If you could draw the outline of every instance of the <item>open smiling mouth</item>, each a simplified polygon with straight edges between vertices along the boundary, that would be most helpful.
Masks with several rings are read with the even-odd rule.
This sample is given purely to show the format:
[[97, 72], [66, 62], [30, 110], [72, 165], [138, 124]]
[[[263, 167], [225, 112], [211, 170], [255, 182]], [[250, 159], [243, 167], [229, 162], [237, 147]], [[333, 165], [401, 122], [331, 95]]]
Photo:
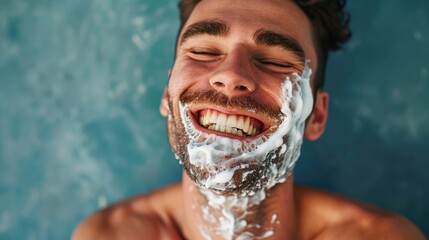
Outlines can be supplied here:
[[264, 124], [259, 120], [249, 116], [243, 115], [233, 114], [229, 114], [225, 113], [212, 109], [203, 109], [205, 110], [200, 110], [194, 115], [198, 120], [199, 126], [203, 128], [203, 130], [208, 132], [215, 131], [219, 133], [224, 133], [227, 135], [232, 134], [241, 137], [252, 137], [257, 135], [261, 133], [264, 129]]

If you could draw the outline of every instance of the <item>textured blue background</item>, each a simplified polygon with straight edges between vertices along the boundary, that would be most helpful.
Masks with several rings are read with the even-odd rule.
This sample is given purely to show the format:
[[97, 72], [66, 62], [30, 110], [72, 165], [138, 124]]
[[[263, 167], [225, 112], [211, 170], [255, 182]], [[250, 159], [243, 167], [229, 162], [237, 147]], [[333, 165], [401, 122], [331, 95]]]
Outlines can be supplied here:
[[[159, 99], [167, 79], [167, 72], [172, 63], [175, 36], [178, 26], [177, 1], [109, 0], [0, 0], [0, 239], [68, 239], [74, 226], [83, 218], [99, 208], [123, 198], [150, 190], [180, 180], [181, 170], [167, 144], [164, 119], [158, 114]], [[406, 215], [429, 235], [429, 176], [427, 172], [429, 168], [429, 85], [429, 0], [400, 0], [382, 1], [360, 0], [350, 2], [348, 8], [352, 14], [353, 38], [343, 52], [332, 55], [329, 65], [326, 89], [331, 92], [330, 118], [325, 136], [317, 142], [305, 142], [302, 157], [298, 163], [296, 177], [298, 182], [337, 192]]]

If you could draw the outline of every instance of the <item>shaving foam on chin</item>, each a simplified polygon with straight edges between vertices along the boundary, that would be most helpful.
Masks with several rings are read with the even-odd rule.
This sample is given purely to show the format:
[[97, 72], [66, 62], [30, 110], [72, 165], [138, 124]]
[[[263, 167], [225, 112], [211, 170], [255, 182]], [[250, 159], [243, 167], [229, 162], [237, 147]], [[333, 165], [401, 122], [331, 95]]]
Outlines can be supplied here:
[[[246, 177], [253, 172], [256, 166], [266, 165], [262, 178], [265, 178], [264, 186], [254, 186], [258, 192], [261, 188], [268, 189], [280, 182], [284, 182], [292, 170], [300, 154], [300, 147], [302, 143], [305, 120], [311, 112], [313, 101], [310, 83], [310, 77], [312, 72], [306, 62], [302, 75], [294, 73], [287, 77], [281, 86], [280, 101], [282, 103], [281, 114], [282, 122], [274, 133], [268, 136], [263, 136], [253, 140], [241, 140], [224, 137], [213, 134], [209, 134], [196, 130], [191, 120], [187, 114], [189, 106], [185, 106], [179, 101], [180, 115], [186, 131], [189, 137], [189, 142], [187, 146], [190, 164], [206, 171], [209, 175], [204, 179], [197, 179], [197, 184], [204, 189], [210, 189], [218, 192], [227, 191], [238, 187], [232, 180], [235, 173], [238, 170], [242, 171], [242, 182], [246, 181]], [[282, 164], [272, 164], [272, 160], [279, 157], [283, 157]], [[252, 195], [256, 191], [248, 191], [244, 194]], [[288, 139], [286, 143], [284, 139]]]

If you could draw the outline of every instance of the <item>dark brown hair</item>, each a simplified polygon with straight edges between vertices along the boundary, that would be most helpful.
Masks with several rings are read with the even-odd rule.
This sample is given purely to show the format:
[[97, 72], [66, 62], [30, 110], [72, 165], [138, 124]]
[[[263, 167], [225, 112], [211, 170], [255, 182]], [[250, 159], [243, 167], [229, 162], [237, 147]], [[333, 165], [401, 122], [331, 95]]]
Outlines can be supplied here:
[[[349, 27], [350, 15], [344, 8], [346, 4], [346, 0], [293, 0], [302, 10], [310, 20], [312, 25], [313, 39], [316, 44], [316, 48], [318, 61], [318, 68], [315, 74], [314, 83], [314, 92], [323, 87], [326, 64], [329, 51], [334, 51], [340, 49], [340, 46], [348, 41], [351, 36], [351, 31]], [[201, 0], [180, 0], [179, 4], [181, 25], [180, 24], [179, 34], [195, 7]]]

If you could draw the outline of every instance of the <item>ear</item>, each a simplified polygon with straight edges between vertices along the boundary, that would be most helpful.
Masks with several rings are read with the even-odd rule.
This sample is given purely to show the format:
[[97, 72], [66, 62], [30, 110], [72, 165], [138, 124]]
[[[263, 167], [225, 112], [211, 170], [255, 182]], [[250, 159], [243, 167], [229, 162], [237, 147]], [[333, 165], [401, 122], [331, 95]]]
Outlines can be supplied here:
[[164, 91], [161, 99], [160, 108], [160, 112], [162, 116], [167, 117], [170, 111], [168, 104], [169, 93], [168, 92], [168, 88], [167, 85], [164, 89]]
[[313, 110], [307, 122], [305, 132], [305, 137], [309, 140], [315, 140], [319, 138], [323, 133], [325, 129], [327, 121], [328, 114], [328, 110], [329, 96], [327, 92], [320, 90], [316, 94], [316, 99], [314, 105]]

